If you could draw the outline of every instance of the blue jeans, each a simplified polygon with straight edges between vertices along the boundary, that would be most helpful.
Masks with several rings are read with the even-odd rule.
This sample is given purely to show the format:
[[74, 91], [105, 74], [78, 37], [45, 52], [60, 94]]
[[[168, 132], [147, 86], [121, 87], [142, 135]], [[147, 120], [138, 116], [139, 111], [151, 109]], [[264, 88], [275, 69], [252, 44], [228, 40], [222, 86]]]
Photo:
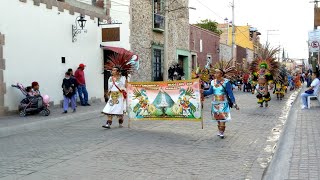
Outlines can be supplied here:
[[307, 100], [308, 95], [309, 96], [313, 96], [313, 94], [302, 93], [301, 95], [301, 99], [304, 106], [307, 107], [307, 102], [308, 104]]
[[81, 105], [85, 105], [88, 104], [88, 93], [85, 85], [80, 85], [76, 88], [78, 89], [78, 94], [80, 99]]

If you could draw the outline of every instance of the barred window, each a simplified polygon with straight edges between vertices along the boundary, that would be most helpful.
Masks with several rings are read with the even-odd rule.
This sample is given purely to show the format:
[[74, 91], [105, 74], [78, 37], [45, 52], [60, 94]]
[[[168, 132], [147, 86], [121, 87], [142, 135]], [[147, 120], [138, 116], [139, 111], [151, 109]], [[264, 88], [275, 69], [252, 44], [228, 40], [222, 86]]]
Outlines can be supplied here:
[[153, 81], [163, 81], [163, 50], [159, 49], [153, 49], [153, 67], [152, 65], [153, 71]]

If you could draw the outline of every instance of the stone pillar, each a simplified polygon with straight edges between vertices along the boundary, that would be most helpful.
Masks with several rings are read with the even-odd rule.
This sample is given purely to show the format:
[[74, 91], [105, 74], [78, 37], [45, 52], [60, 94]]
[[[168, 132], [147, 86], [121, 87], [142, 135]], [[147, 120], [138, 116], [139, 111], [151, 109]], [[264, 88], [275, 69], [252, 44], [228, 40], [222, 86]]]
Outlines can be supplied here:
[[3, 47], [5, 44], [5, 37], [3, 33], [2, 35], [0, 31], [0, 116], [5, 114], [6, 110], [7, 110], [4, 105], [4, 96], [6, 92], [6, 85], [4, 81], [4, 75], [5, 65], [5, 61], [3, 56], [4, 52], [3, 51]]

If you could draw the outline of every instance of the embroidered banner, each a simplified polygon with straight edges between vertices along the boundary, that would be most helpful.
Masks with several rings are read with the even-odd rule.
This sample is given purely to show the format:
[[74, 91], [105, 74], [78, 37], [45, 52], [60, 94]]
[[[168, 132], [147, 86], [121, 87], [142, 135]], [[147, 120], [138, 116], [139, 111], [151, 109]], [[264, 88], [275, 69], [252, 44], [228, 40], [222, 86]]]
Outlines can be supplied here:
[[199, 79], [192, 79], [194, 80], [172, 81], [150, 82], [130, 82], [127, 87], [128, 97], [127, 101], [128, 105], [128, 112], [130, 120], [181, 120], [202, 121], [202, 114], [200, 92], [200, 88]]

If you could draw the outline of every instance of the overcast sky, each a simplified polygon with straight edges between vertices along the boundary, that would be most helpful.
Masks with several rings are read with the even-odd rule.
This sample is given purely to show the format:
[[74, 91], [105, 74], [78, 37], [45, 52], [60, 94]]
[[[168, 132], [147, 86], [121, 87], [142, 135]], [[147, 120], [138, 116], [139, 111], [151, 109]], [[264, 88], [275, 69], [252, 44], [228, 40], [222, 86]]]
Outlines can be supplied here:
[[[263, 44], [266, 42], [268, 33], [268, 39], [272, 46], [280, 46], [288, 52], [290, 58], [308, 58], [308, 46], [307, 42], [308, 38], [308, 31], [313, 30], [313, 3], [309, 3], [311, 0], [235, 0], [235, 25], [239, 26], [248, 24], [258, 29], [262, 34], [260, 37]], [[196, 8], [196, 10], [190, 10], [190, 23], [195, 23], [207, 18], [218, 22], [219, 23], [223, 23], [225, 18], [232, 19], [232, 11], [231, 4], [232, 0], [189, 0], [190, 6]], [[267, 34], [267, 30], [279, 30], [277, 31], [269, 31]]]

